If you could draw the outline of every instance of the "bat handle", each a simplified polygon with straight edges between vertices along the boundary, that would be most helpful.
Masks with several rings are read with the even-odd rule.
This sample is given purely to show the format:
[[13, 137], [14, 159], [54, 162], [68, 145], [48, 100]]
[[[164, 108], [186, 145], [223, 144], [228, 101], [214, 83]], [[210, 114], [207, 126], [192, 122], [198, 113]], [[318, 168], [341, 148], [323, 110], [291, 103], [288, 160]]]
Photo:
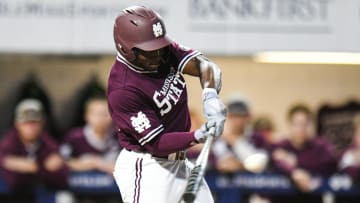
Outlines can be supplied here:
[[211, 136], [214, 136], [215, 134], [215, 129], [216, 131], [215, 127], [211, 127], [208, 132]]

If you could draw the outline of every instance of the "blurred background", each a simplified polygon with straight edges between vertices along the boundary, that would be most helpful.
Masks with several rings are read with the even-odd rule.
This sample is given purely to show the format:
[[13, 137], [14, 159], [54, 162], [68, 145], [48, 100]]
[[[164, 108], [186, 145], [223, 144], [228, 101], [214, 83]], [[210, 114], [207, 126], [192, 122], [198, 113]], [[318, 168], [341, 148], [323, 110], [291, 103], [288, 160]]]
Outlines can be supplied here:
[[[120, 148], [113, 145], [116, 140], [106, 109], [105, 93], [108, 74], [116, 56], [112, 33], [114, 19], [121, 10], [131, 5], [143, 5], [153, 8], [162, 15], [169, 35], [180, 44], [200, 51], [220, 66], [223, 74], [223, 84], [221, 94], [230, 111], [223, 138], [215, 143], [207, 179], [217, 202], [360, 202], [360, 189], [358, 185], [360, 175], [360, 0], [188, 0], [182, 1], [90, 0], [0, 0], [0, 131], [1, 143], [0, 156], [2, 172], [0, 178], [0, 202], [122, 202], [111, 176], [111, 167]], [[201, 89], [198, 79], [186, 76], [189, 98], [189, 106], [192, 110], [194, 130], [202, 121]], [[256, 173], [250, 173], [245, 166], [246, 158], [255, 154], [265, 155], [265, 166]], [[200, 147], [188, 152], [189, 158], [195, 159]], [[103, 144], [93, 144], [94, 139]], [[26, 195], [17, 196], [18, 192]]]

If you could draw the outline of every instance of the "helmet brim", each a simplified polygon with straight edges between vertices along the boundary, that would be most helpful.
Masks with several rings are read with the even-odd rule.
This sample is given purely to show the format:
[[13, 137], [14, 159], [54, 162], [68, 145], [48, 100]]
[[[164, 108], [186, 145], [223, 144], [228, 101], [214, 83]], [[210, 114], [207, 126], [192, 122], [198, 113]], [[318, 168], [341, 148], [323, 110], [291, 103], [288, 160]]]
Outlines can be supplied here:
[[166, 36], [160, 38], [158, 38], [141, 43], [138, 44], [137, 43], [135, 47], [145, 51], [152, 51], [160, 49], [165, 47], [171, 44], [172, 42], [172, 40]]

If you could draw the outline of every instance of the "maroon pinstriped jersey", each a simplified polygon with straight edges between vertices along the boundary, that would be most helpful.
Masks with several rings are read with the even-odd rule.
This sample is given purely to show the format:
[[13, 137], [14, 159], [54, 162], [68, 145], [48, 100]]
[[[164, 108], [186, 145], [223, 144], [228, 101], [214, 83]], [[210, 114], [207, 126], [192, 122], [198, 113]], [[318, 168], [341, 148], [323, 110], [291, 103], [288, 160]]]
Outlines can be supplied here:
[[120, 149], [116, 142], [114, 144], [115, 137], [113, 131], [109, 130], [104, 140], [100, 140], [94, 135], [94, 131], [90, 126], [86, 125], [86, 126], [78, 128], [71, 129], [67, 135], [66, 135], [64, 140], [61, 146], [60, 151], [64, 158], [80, 158], [81, 156], [94, 155], [100, 156], [105, 159], [110, 160], [114, 159], [114, 154], [118, 155]]
[[181, 72], [188, 61], [201, 54], [197, 51], [184, 48], [173, 42], [169, 48], [169, 53], [167, 62], [162, 64], [156, 72], [140, 71], [137, 67], [130, 63], [119, 54], [117, 59], [111, 70], [108, 83], [108, 100], [110, 113], [118, 129], [118, 139], [121, 146], [130, 150], [145, 151], [143, 146], [150, 142], [161, 134], [169, 132], [187, 132], [190, 128], [190, 117], [187, 102], [187, 95], [186, 84]]

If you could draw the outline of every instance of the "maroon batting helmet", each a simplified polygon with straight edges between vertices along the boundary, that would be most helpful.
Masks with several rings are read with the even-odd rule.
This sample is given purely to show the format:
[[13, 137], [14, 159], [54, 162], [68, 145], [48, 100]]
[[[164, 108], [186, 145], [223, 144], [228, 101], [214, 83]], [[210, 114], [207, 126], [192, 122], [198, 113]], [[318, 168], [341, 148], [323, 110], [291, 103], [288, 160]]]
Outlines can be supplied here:
[[131, 49], [136, 48], [146, 51], [153, 51], [167, 46], [171, 44], [171, 40], [166, 36], [166, 30], [162, 19], [159, 14], [152, 10], [148, 8], [141, 6], [133, 6], [127, 8], [123, 10], [121, 14], [117, 16], [115, 22], [113, 31], [116, 48], [127, 60], [132, 61], [136, 59], [135, 53]]

